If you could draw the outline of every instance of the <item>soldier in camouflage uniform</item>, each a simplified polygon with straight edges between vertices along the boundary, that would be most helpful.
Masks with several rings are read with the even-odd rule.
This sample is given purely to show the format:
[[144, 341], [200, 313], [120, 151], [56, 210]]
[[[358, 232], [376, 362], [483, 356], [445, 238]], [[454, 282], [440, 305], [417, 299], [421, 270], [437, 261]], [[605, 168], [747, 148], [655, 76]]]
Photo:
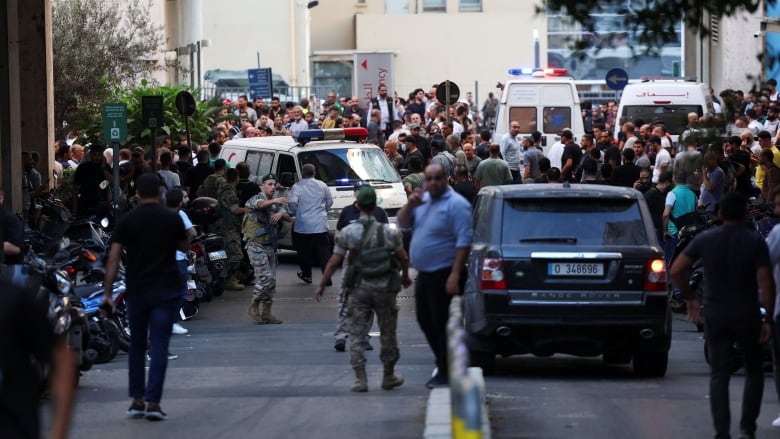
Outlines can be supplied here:
[[206, 177], [206, 178], [197, 190], [197, 197], [208, 197], [217, 199], [220, 191], [227, 183], [225, 178], [226, 174], [226, 161], [223, 159], [217, 159], [214, 163], [214, 173]]
[[241, 219], [247, 209], [241, 206], [236, 188], [239, 182], [238, 171], [234, 169], [229, 169], [226, 173], [226, 177], [227, 184], [221, 187], [217, 197], [218, 202], [217, 209], [217, 220], [215, 224], [216, 232], [220, 234], [224, 237], [228, 261], [228, 269], [229, 275], [225, 288], [231, 290], [244, 290], [244, 285], [239, 282], [236, 277], [236, 271], [238, 270], [242, 257], [240, 227], [241, 223]]
[[[244, 238], [246, 242], [246, 249], [255, 274], [255, 284], [253, 296], [249, 306], [249, 314], [257, 323], [266, 324], [279, 324], [283, 322], [271, 314], [271, 307], [275, 293], [277, 261], [276, 257], [277, 233], [281, 229], [282, 221], [292, 221], [284, 207], [288, 200], [285, 196], [274, 198], [276, 183], [276, 178], [273, 173], [262, 177], [261, 191], [246, 202], [247, 216], [243, 221], [255, 221], [258, 227], [253, 237], [247, 235], [248, 228], [244, 227]], [[262, 312], [257, 308], [262, 303]]]
[[[350, 339], [350, 360], [357, 379], [351, 390], [355, 392], [367, 392], [366, 360], [364, 354], [364, 343], [369, 327], [369, 321], [372, 311], [376, 314], [380, 332], [380, 358], [385, 368], [381, 387], [387, 391], [403, 384], [403, 377], [394, 373], [394, 367], [399, 358], [399, 352], [396, 335], [398, 310], [396, 297], [401, 285], [394, 289], [390, 285], [393, 274], [368, 278], [358, 274], [350, 292], [348, 313], [351, 320]], [[402, 270], [401, 283], [405, 288], [412, 283], [408, 275], [409, 258], [403, 248], [401, 232], [386, 225], [377, 223], [373, 216], [376, 205], [376, 193], [372, 187], [367, 186], [360, 189], [357, 196], [357, 205], [362, 213], [358, 221], [344, 228], [336, 239], [333, 254], [328, 262], [319, 285], [315, 291], [315, 299], [319, 301], [330, 278], [343, 261], [345, 254], [350, 251], [350, 257], [359, 258], [358, 254], [366, 249], [379, 247], [377, 233], [367, 234], [364, 248], [364, 228], [379, 227], [384, 236], [384, 247], [391, 249]]]

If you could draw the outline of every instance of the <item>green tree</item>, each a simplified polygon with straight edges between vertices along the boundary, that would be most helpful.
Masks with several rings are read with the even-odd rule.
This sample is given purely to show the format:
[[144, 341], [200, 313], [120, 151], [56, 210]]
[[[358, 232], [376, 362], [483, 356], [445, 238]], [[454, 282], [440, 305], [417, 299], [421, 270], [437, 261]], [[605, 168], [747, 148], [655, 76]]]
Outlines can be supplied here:
[[55, 127], [60, 138], [63, 131], [93, 123], [100, 113], [100, 107], [116, 89], [139, 83], [141, 79], [149, 76], [159, 66], [151, 59], [161, 48], [163, 41], [162, 27], [156, 26], [149, 20], [152, 0], [122, 0], [121, 5], [100, 0], [52, 0]]
[[[173, 138], [175, 144], [178, 140], [177, 134], [185, 128], [184, 118], [175, 107], [175, 96], [182, 91], [189, 91], [195, 96], [199, 95], [197, 90], [191, 90], [186, 87], [174, 87], [151, 84], [146, 80], [142, 80], [138, 86], [119, 88], [109, 95], [109, 99], [113, 102], [122, 102], [127, 104], [127, 119], [128, 135], [124, 145], [135, 143], [147, 147], [153, 144], [152, 133], [150, 129], [143, 127], [142, 112], [142, 96], [163, 96], [163, 120], [159, 124], [156, 135], [168, 134]], [[226, 119], [238, 119], [233, 114], [219, 117], [219, 113], [222, 108], [221, 102], [217, 97], [209, 101], [196, 101], [196, 112], [189, 117], [188, 123], [192, 144], [205, 144], [212, 129], [219, 122]], [[86, 124], [73, 126], [79, 131], [87, 133], [89, 140], [93, 142], [106, 143], [102, 136], [102, 122], [100, 113]]]

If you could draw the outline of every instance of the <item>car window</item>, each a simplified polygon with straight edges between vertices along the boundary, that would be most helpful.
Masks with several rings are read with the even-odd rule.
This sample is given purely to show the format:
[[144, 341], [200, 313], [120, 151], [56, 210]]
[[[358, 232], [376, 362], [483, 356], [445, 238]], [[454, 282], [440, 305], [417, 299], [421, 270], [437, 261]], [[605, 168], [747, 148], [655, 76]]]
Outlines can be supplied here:
[[474, 206], [475, 206], [472, 217], [472, 227], [474, 231], [474, 235], [473, 239], [475, 242], [482, 241], [483, 236], [482, 235], [488, 223], [487, 218], [483, 218], [488, 204], [491, 197], [487, 196], [479, 196], [475, 202]]
[[259, 179], [271, 172], [274, 157], [274, 153], [259, 151], [248, 151], [246, 161], [250, 168], [250, 181], [253, 181], [259, 184], [260, 183]]
[[355, 182], [360, 180], [383, 183], [393, 183], [400, 182], [400, 177], [395, 169], [385, 156], [381, 149], [373, 147], [369, 148], [359, 147], [344, 147], [324, 150], [305, 150], [298, 154], [298, 160], [301, 165], [308, 164], [314, 165], [316, 170], [315, 177], [330, 186], [352, 186]]
[[648, 240], [637, 200], [627, 199], [590, 199], [586, 198], [568, 199], [514, 199], [506, 200], [503, 218], [503, 243], [540, 243], [544, 242], [583, 245], [648, 245]]
[[679, 134], [683, 132], [688, 124], [688, 114], [692, 112], [702, 115], [702, 108], [698, 105], [673, 105], [628, 105], [624, 106], [622, 116], [628, 121], [634, 121], [640, 119], [646, 122], [658, 120], [663, 124], [667, 132], [671, 134]]

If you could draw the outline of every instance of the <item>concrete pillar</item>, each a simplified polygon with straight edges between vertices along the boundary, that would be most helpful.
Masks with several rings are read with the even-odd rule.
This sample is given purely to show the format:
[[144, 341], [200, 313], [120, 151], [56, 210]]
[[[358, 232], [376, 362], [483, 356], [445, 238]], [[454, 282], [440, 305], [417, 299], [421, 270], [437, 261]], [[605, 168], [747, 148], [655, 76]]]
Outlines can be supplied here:
[[51, 33], [51, 0], [5, 0], [5, 6], [0, 6], [0, 164], [3, 188], [6, 193], [6, 201], [14, 212], [21, 211], [21, 150], [36, 151], [42, 156], [38, 169], [44, 177], [51, 175], [51, 164], [54, 159], [53, 146], [54, 139], [52, 50]]

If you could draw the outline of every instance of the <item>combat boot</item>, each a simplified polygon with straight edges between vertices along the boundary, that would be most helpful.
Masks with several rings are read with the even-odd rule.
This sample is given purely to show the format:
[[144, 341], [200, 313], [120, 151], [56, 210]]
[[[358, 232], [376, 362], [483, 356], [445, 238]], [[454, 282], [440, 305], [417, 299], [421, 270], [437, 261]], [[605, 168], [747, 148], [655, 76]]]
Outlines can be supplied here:
[[390, 390], [397, 387], [401, 386], [404, 382], [403, 377], [399, 374], [395, 374], [393, 366], [385, 366], [381, 388], [385, 390]]
[[271, 309], [272, 303], [262, 303], [262, 311], [260, 317], [260, 322], [264, 324], [280, 324], [283, 322], [278, 319], [273, 315], [271, 313]]
[[245, 285], [239, 282], [235, 276], [236, 275], [231, 275], [228, 279], [225, 285], [225, 289], [230, 290], [239, 291], [244, 289]]
[[367, 392], [368, 389], [367, 384], [367, 377], [365, 367], [353, 369], [355, 370], [356, 379], [354, 384], [351, 389], [352, 392]]
[[260, 317], [260, 312], [258, 308], [259, 308], [260, 302], [253, 299], [250, 303], [249, 305], [248, 312], [249, 316], [256, 322], [259, 323], [261, 322]]

